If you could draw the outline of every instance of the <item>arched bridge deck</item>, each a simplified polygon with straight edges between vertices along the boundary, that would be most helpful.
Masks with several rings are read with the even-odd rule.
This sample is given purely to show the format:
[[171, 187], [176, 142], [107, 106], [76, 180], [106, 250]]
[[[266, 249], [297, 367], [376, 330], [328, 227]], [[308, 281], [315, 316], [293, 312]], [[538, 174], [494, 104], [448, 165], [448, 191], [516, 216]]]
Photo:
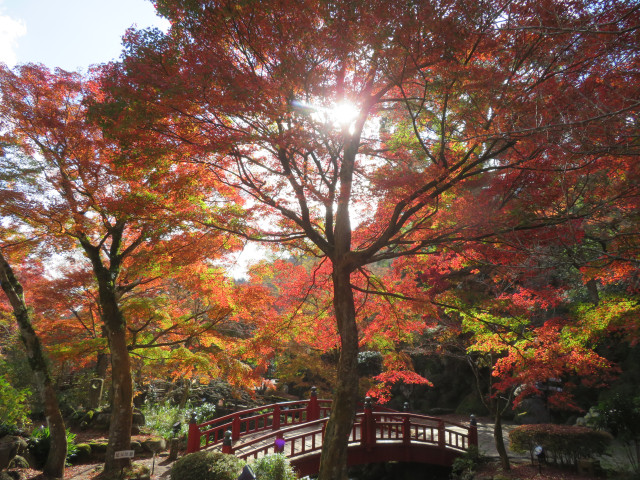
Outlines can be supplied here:
[[[188, 452], [217, 447], [247, 461], [270, 453], [283, 452], [302, 476], [317, 473], [325, 428], [331, 405], [331, 400], [319, 400], [313, 393], [310, 400], [275, 404], [242, 411], [200, 424], [192, 422], [189, 429]], [[467, 426], [437, 418], [417, 414], [370, 408], [366, 403], [364, 410], [356, 415], [348, 444], [348, 463], [352, 465], [393, 461], [416, 462], [447, 466], [472, 445], [477, 445], [477, 428], [473, 425]]]

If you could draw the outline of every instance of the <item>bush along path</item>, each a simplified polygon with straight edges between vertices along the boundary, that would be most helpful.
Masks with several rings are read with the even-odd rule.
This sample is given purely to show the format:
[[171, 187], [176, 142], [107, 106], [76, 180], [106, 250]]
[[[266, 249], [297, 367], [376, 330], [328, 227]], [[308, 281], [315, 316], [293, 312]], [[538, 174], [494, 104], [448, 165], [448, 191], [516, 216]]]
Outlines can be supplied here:
[[[504, 437], [513, 440], [505, 442], [512, 467], [507, 473], [501, 469], [498, 455], [493, 438], [493, 424], [490, 418], [480, 417], [477, 422], [479, 448], [478, 457], [459, 462], [467, 473], [476, 472], [475, 480], [510, 479], [559, 479], [570, 480], [600, 478], [608, 473], [611, 478], [633, 478], [630, 472], [631, 466], [621, 445], [616, 441], [611, 442], [611, 436], [603, 432], [595, 432], [591, 429], [586, 433], [578, 429], [561, 425], [532, 425], [518, 426], [509, 422], [503, 423]], [[523, 441], [535, 443], [534, 447], [540, 443], [548, 444], [549, 449], [541, 466], [538, 460], [528, 443], [523, 445]], [[557, 446], [567, 443], [579, 448], [579, 452], [558, 451]], [[556, 437], [562, 430], [569, 428], [569, 434], [575, 438], [566, 441]], [[576, 445], [575, 435], [587, 435], [589, 443], [585, 446], [580, 439], [580, 445]], [[453, 421], [462, 421], [463, 417], [453, 415], [445, 417]], [[567, 461], [570, 456], [580, 457], [582, 453], [583, 459], [576, 458], [575, 462]], [[459, 478], [465, 478], [461, 470]], [[564, 467], [561, 456], [565, 456]]]

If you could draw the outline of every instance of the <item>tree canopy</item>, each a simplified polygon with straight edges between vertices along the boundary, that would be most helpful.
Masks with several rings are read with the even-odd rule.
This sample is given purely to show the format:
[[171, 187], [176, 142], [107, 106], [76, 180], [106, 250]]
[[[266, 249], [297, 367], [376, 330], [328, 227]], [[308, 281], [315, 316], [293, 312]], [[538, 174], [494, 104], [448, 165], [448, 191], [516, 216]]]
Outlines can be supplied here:
[[[333, 411], [323, 451], [320, 478], [344, 478], [345, 446], [356, 398], [356, 359], [360, 341], [356, 308], [357, 276], [372, 279], [371, 265], [410, 255], [437, 255], [447, 251], [462, 252], [469, 244], [526, 243], [557, 237], [563, 229], [604, 212], [634, 195], [627, 174], [633, 171], [638, 101], [637, 10], [631, 2], [390, 2], [184, 2], [158, 1], [158, 11], [172, 22], [170, 32], [129, 31], [123, 61], [107, 68], [108, 109], [111, 125], [161, 135], [168, 145], [181, 149], [188, 161], [208, 167], [210, 175], [239, 193], [245, 212], [236, 224], [214, 225], [250, 239], [281, 244], [330, 261], [333, 305], [341, 352]], [[616, 181], [615, 194], [606, 187]]]
[[[56, 78], [33, 66], [22, 67], [21, 76], [3, 69], [4, 124], [24, 156], [38, 150], [49, 164], [42, 174], [55, 182], [56, 196], [20, 216], [52, 237], [78, 243], [92, 263], [102, 315], [114, 314], [104, 324], [114, 332], [124, 324], [124, 312], [130, 312], [129, 339], [139, 348], [164, 329], [160, 311], [175, 307], [190, 322], [185, 303], [168, 305], [152, 291], [165, 272], [179, 272], [202, 254], [235, 247], [242, 238], [305, 258], [299, 265], [285, 263], [253, 271], [262, 284], [239, 289], [251, 300], [274, 299], [267, 305], [240, 305], [234, 318], [251, 319], [256, 347], [264, 351], [310, 332], [309, 345], [338, 351], [333, 408], [323, 444], [320, 479], [346, 478], [346, 447], [358, 395], [358, 353], [365, 348], [383, 352], [385, 371], [378, 376], [380, 394], [394, 380], [429, 382], [413, 373], [402, 346], [417, 336], [445, 326], [447, 334], [472, 337], [468, 352], [499, 352], [500, 389], [554, 374], [550, 368], [528, 370], [544, 349], [559, 367], [591, 368], [600, 361], [589, 354], [593, 337], [580, 333], [590, 314], [551, 315], [569, 291], [588, 291], [591, 305], [604, 309], [597, 288], [635, 277], [637, 269], [638, 117], [640, 90], [638, 43], [639, 10], [633, 1], [417, 1], [411, 0], [234, 2], [157, 0], [157, 10], [172, 23], [168, 32], [128, 30], [122, 60], [102, 67], [88, 85], [61, 71]], [[136, 329], [157, 317], [159, 328], [143, 337]], [[134, 288], [151, 292], [124, 300]], [[287, 329], [287, 337], [275, 337], [274, 329]], [[9, 203], [21, 209], [19, 197]], [[570, 357], [577, 346], [583, 355]]]

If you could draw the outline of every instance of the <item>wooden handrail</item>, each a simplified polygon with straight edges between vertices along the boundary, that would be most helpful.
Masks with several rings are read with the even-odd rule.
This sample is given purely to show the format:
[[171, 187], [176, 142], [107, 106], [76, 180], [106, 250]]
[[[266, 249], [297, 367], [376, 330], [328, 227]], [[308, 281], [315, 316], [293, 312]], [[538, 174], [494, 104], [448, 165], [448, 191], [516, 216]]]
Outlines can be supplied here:
[[[321, 447], [321, 443], [316, 447], [315, 438], [317, 434], [322, 433], [328, 418], [324, 418], [284, 428], [277, 432], [273, 432], [254, 438], [247, 442], [237, 446], [233, 451], [236, 452], [238, 457], [245, 460], [251, 457], [255, 458], [262, 453], [266, 454], [275, 451], [275, 441], [278, 437], [284, 439], [286, 443], [290, 444], [290, 452], [289, 456], [294, 456], [319, 450]], [[310, 450], [296, 453], [295, 442], [306, 437], [311, 437], [313, 446]], [[252, 449], [250, 447], [264, 443], [267, 442], [266, 444]], [[306, 431], [295, 434], [301, 429]], [[241, 453], [237, 453], [240, 449], [245, 450]], [[304, 445], [304, 441], [300, 444]]]
[[[257, 407], [227, 415], [198, 424], [192, 422], [189, 426], [187, 449], [188, 453], [222, 443], [227, 432], [228, 439], [224, 449], [229, 453], [238, 450], [231, 445], [244, 436], [265, 431], [269, 432], [240, 445], [239, 448], [245, 449], [272, 439], [280, 438], [290, 445], [289, 451], [296, 456], [296, 441], [310, 437], [313, 448], [307, 451], [304, 446], [305, 453], [321, 449], [322, 442], [316, 442], [316, 436], [321, 433], [324, 438], [324, 428], [331, 405], [331, 400], [318, 400], [313, 393], [310, 400], [293, 401]], [[357, 413], [349, 440], [350, 444], [358, 443], [368, 449], [379, 441], [399, 441], [407, 445], [414, 443], [426, 443], [442, 449], [465, 450], [471, 445], [477, 445], [477, 428], [473, 421], [470, 426], [448, 421], [435, 417], [406, 412], [399, 412], [384, 408], [373, 409], [367, 402], [363, 413]], [[255, 456], [275, 449], [275, 442], [255, 449]], [[240, 454], [242, 458], [254, 455], [254, 450]], [[302, 428], [314, 430], [297, 434], [294, 432]], [[316, 424], [320, 429], [313, 429]]]
[[[361, 432], [366, 430], [363, 425], [369, 417], [363, 413], [358, 413], [350, 437], [350, 444], [374, 444], [378, 440], [396, 440], [406, 444], [415, 443], [424, 443], [445, 448], [449, 447], [458, 450], [468, 449], [468, 433], [461, 433], [449, 427], [469, 428], [455, 422], [442, 422], [438, 419], [417, 414], [382, 414], [378, 416], [374, 429], [369, 430], [369, 435], [362, 436]], [[231, 452], [236, 452], [238, 457], [243, 459], [256, 458], [260, 455], [275, 452], [275, 438], [282, 438], [289, 446], [289, 458], [321, 450], [322, 442], [316, 442], [316, 436], [321, 433], [328, 418], [318, 420], [292, 426], [254, 438], [249, 441], [236, 446]], [[310, 439], [312, 445], [311, 449], [306, 448], [306, 439]], [[426, 425], [424, 420], [438, 423], [435, 425]], [[300, 448], [296, 447], [299, 441]], [[304, 432], [298, 433], [303, 428]], [[439, 435], [441, 429], [443, 435]]]
[[243, 435], [251, 434], [270, 429], [277, 430], [283, 425], [292, 425], [327, 417], [330, 410], [331, 400], [317, 399], [314, 391], [312, 391], [311, 399], [305, 400], [291, 401], [261, 406], [236, 412], [197, 424], [193, 418], [189, 425], [187, 445], [187, 452], [191, 453], [222, 442], [226, 431], [230, 429], [232, 441], [238, 441]]

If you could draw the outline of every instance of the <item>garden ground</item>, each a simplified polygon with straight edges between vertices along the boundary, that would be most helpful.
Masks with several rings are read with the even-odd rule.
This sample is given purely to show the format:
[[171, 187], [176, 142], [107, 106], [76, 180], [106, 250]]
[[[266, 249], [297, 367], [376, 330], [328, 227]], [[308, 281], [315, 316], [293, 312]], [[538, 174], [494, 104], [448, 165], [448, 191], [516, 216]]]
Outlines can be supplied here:
[[[509, 451], [512, 462], [512, 469], [507, 472], [502, 471], [493, 441], [493, 426], [489, 418], [478, 418], [479, 449], [481, 453], [489, 457], [489, 461], [481, 467], [475, 478], [479, 480], [487, 480], [498, 478], [502, 480], [513, 479], [528, 480], [532, 479], [541, 480], [585, 480], [599, 478], [595, 475], [579, 474], [572, 469], [556, 467], [552, 465], [543, 465], [540, 472], [537, 465], [532, 465], [528, 455], [519, 454]], [[159, 453], [155, 458], [150, 453], [138, 454], [133, 459], [135, 464], [147, 467], [152, 474], [151, 480], [169, 479], [169, 472], [173, 462], [168, 461], [168, 450]], [[102, 461], [96, 459], [91, 461], [68, 467], [65, 474], [65, 480], [101, 480]], [[78, 432], [76, 441], [86, 443], [90, 441], [107, 442], [105, 432], [91, 431], [89, 432]], [[30, 469], [20, 469], [23, 480], [44, 480], [41, 472]], [[460, 416], [446, 416], [448, 420], [464, 423], [467, 419]], [[136, 435], [131, 438], [142, 442], [149, 439], [152, 435]], [[505, 441], [508, 437], [508, 432], [512, 426], [507, 423], [504, 427]]]

